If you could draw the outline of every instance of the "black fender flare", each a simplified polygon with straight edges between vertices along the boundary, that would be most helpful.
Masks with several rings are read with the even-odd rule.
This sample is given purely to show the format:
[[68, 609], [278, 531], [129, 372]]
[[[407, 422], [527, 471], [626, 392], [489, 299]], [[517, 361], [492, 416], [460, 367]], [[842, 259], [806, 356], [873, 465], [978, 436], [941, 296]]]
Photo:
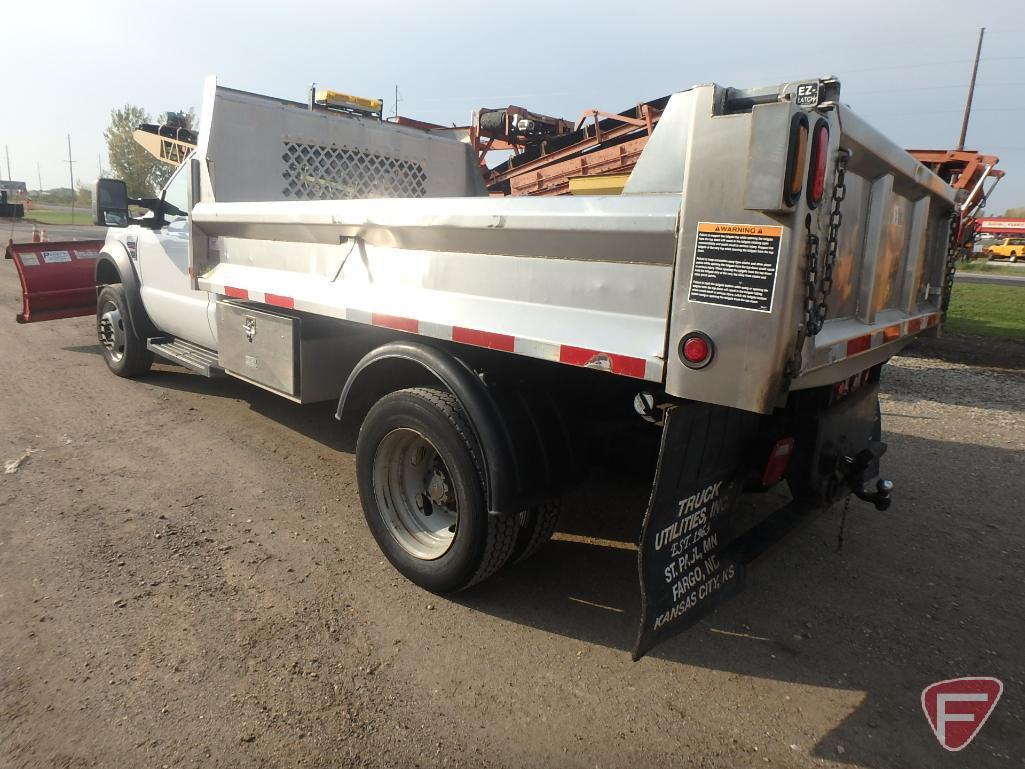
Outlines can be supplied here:
[[144, 340], [159, 333], [146, 312], [141, 296], [141, 285], [136, 268], [130, 257], [126, 247], [120, 243], [106, 245], [97, 258], [94, 275], [98, 294], [102, 287], [111, 283], [108, 279], [110, 269], [116, 271], [124, 290], [128, 304], [129, 323], [136, 336]]
[[[466, 413], [483, 455], [489, 510], [494, 514], [514, 514], [548, 498], [576, 479], [577, 455], [557, 409], [540, 392], [528, 393], [525, 387], [495, 385], [477, 373], [466, 361], [446, 350], [416, 341], [395, 340], [381, 345], [364, 356], [350, 372], [339, 399], [336, 417], [340, 420], [354, 399], [356, 390], [368, 390], [378, 397], [402, 387], [422, 384], [425, 377], [440, 383], [454, 395]], [[422, 375], [419, 381], [409, 376], [411, 370]], [[395, 370], [404, 366], [403, 373]]]

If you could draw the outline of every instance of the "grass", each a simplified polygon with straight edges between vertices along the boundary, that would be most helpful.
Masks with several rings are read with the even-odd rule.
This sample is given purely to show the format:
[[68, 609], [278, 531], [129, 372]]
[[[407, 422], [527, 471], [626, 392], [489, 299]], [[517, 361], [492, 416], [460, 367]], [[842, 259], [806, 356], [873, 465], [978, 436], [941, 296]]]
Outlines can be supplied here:
[[1025, 276], [1025, 263], [1021, 266], [1014, 264], [994, 262], [988, 262], [984, 260], [978, 259], [971, 262], [958, 262], [957, 270], [967, 272], [1012, 275]]
[[29, 222], [33, 221], [45, 225], [92, 225], [91, 211], [86, 208], [76, 208], [74, 215], [74, 220], [72, 220], [72, 212], [68, 210], [48, 210], [36, 209], [26, 213], [25, 221]]
[[978, 284], [963, 284], [955, 283], [945, 329], [952, 332], [1018, 339], [1025, 340], [1025, 287]]

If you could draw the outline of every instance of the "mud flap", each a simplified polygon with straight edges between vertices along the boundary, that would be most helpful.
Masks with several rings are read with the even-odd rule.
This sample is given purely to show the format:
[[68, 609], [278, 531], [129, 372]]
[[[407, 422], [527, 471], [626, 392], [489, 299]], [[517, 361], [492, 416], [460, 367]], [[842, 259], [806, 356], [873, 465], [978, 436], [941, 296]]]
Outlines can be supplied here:
[[92, 315], [96, 312], [95, 264], [104, 242], [100, 240], [81, 241], [24, 243], [8, 245], [6, 257], [14, 260], [22, 286], [23, 310], [16, 317], [17, 322], [26, 323]]
[[745, 563], [729, 550], [734, 538], [732, 515], [743, 484], [737, 474], [759, 426], [757, 414], [706, 404], [684, 403], [667, 410], [658, 463], [640, 540], [638, 562], [642, 599], [641, 621], [632, 657], [636, 660], [663, 641], [689, 627], [728, 597], [742, 590], [745, 578]]

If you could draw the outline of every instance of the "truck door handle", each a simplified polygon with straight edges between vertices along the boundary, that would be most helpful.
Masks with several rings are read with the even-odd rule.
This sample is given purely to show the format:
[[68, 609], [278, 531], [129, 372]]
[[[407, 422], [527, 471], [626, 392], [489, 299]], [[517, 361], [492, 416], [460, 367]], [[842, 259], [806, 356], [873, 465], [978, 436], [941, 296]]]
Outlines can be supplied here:
[[242, 329], [248, 342], [252, 343], [253, 342], [256, 330], [256, 318], [252, 316], [245, 316], [242, 325]]

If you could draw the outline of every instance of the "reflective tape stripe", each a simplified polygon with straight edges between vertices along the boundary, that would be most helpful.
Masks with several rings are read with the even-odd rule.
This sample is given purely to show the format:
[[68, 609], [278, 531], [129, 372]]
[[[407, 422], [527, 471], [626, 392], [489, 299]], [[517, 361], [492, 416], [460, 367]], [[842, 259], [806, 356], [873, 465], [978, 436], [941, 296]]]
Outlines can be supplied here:
[[644, 378], [645, 372], [645, 360], [630, 356], [612, 354], [590, 349], [561, 345], [560, 347], [559, 362], [601, 370], [638, 378]]
[[515, 348], [515, 337], [503, 334], [483, 331], [461, 327], [453, 327], [451, 334], [452, 341], [501, 351], [514, 352]]
[[899, 324], [894, 324], [881, 329], [840, 342], [832, 347], [832, 360], [836, 361], [844, 358], [862, 353], [866, 351], [897, 340], [902, 337], [917, 333], [922, 330], [939, 324], [941, 316], [938, 312], [906, 320]]
[[861, 353], [870, 349], [872, 338], [871, 333], [848, 340], [846, 343], [846, 355], [851, 356]]
[[291, 297], [267, 293], [264, 301], [268, 304], [289, 309], [294, 309], [294, 299]]
[[499, 351], [506, 352], [643, 379], [658, 381], [663, 375], [664, 363], [658, 356], [648, 359], [538, 340], [519, 338], [511, 335], [459, 326], [451, 326], [354, 308], [346, 308], [340, 315], [335, 307], [329, 308], [287, 296], [213, 284], [204, 284], [212, 293], [228, 297], [252, 301], [288, 309], [294, 309], [337, 317], [341, 319]]
[[377, 313], [372, 313], [372, 324], [378, 326], [414, 333], [419, 333], [419, 321], [414, 319]]

